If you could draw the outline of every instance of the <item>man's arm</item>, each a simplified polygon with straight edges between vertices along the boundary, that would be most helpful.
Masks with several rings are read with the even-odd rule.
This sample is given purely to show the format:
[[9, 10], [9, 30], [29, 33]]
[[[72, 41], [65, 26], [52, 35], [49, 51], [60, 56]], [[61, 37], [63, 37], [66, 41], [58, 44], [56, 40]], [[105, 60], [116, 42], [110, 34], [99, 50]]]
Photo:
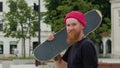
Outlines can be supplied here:
[[55, 68], [67, 68], [67, 64], [62, 58], [60, 54], [57, 56], [57, 60], [53, 61], [55, 62]]

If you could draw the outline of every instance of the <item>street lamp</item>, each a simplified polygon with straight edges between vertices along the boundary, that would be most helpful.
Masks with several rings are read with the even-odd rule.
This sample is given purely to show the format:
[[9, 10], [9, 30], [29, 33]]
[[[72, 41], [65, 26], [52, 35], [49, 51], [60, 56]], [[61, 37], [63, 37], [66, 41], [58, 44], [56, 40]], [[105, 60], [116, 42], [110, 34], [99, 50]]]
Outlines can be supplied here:
[[38, 45], [41, 44], [40, 40], [41, 42], [40, 37], [40, 31], [41, 33], [40, 24], [40, 0], [38, 0], [38, 6], [35, 2], [34, 5], [34, 9], [37, 13], [38, 11]]
[[39, 26], [38, 33], [38, 44], [41, 44], [41, 40], [40, 37], [41, 39], [40, 34], [41, 30], [40, 25], [41, 27], [40, 22], [40, 18], [41, 20], [40, 15], [40, 0], [38, 0], [38, 21], [39, 25], [38, 28]]
[[[34, 5], [34, 10], [38, 12], [38, 45], [41, 44], [41, 34], [40, 36], [41, 32], [41, 28], [40, 25], [41, 27], [40, 22], [40, 18], [41, 20], [40, 15], [40, 0], [38, 0], [38, 4], [37, 6], [35, 2]], [[36, 60], [35, 61], [35, 65], [37, 66], [41, 64], [42, 63]]]

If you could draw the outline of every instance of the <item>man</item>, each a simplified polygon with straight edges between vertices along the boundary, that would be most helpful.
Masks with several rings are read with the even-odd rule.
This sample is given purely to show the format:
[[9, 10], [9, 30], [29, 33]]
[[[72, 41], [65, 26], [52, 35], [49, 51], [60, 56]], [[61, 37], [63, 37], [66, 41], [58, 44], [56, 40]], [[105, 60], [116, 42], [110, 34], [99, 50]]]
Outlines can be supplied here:
[[[57, 66], [55, 67], [60, 68], [67, 68], [65, 67], [70, 68], [96, 68], [98, 67], [98, 63], [97, 56], [94, 46], [94, 43], [89, 39], [84, 36], [83, 30], [85, 29], [86, 25], [85, 15], [83, 13], [76, 11], [71, 11], [73, 12], [69, 12], [66, 16], [64, 20], [64, 24], [66, 25], [67, 33], [67, 40], [66, 40], [70, 46], [67, 50], [65, 54], [63, 56], [59, 55], [58, 58], [59, 59], [55, 62]], [[48, 39], [49, 40], [53, 40], [54, 38], [54, 34], [53, 34], [49, 36]]]
[[18, 57], [18, 53], [19, 53], [17, 48], [14, 48], [14, 54], [17, 58]]

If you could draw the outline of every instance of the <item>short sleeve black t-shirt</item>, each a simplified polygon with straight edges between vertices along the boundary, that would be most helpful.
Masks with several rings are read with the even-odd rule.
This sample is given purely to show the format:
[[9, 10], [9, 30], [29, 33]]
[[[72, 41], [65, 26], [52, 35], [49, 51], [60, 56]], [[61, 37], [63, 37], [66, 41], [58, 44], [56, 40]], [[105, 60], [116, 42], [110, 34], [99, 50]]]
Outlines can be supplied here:
[[67, 62], [68, 65], [66, 66], [69, 68], [97, 68], [98, 64], [97, 56], [96, 51], [94, 47], [94, 45], [92, 41], [87, 38], [86, 38], [82, 39], [82, 40], [77, 42], [76, 44], [72, 45], [68, 48], [66, 52], [63, 56], [62, 59]]

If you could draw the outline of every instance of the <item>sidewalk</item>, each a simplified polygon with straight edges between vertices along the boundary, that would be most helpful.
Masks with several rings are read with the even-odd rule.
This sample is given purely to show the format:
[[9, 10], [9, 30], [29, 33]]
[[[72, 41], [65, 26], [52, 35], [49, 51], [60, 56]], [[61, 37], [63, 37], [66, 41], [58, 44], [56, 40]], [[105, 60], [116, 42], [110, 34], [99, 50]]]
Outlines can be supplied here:
[[53, 62], [47, 62], [47, 64], [45, 65], [34, 66], [36, 65], [34, 64], [33, 63], [30, 59], [29, 61], [27, 60], [14, 60], [12, 61], [4, 61], [1, 63], [0, 64], [0, 68], [55, 68], [55, 66]]
[[[37, 67], [33, 64], [25, 64], [27, 65], [22, 64], [16, 65], [12, 64], [11, 63], [10, 68], [55, 68], [54, 64], [52, 63], [47, 64], [49, 65], [41, 65]], [[3, 68], [2, 65], [3, 64], [0, 64], [0, 68]]]
[[[39, 67], [35, 67], [35, 65], [31, 64], [25, 65], [21, 64], [23, 65], [15, 65], [11, 64], [10, 67], [11, 68], [41, 68]], [[2, 65], [3, 64], [0, 64], [0, 68], [3, 68]]]
[[[55, 68], [53, 64], [43, 65], [41, 65], [37, 67], [33, 64], [28, 64], [24, 65], [24, 64], [15, 65], [11, 64], [10, 67], [11, 68]], [[3, 68], [2, 65], [3, 64], [0, 64], [0, 68]]]

